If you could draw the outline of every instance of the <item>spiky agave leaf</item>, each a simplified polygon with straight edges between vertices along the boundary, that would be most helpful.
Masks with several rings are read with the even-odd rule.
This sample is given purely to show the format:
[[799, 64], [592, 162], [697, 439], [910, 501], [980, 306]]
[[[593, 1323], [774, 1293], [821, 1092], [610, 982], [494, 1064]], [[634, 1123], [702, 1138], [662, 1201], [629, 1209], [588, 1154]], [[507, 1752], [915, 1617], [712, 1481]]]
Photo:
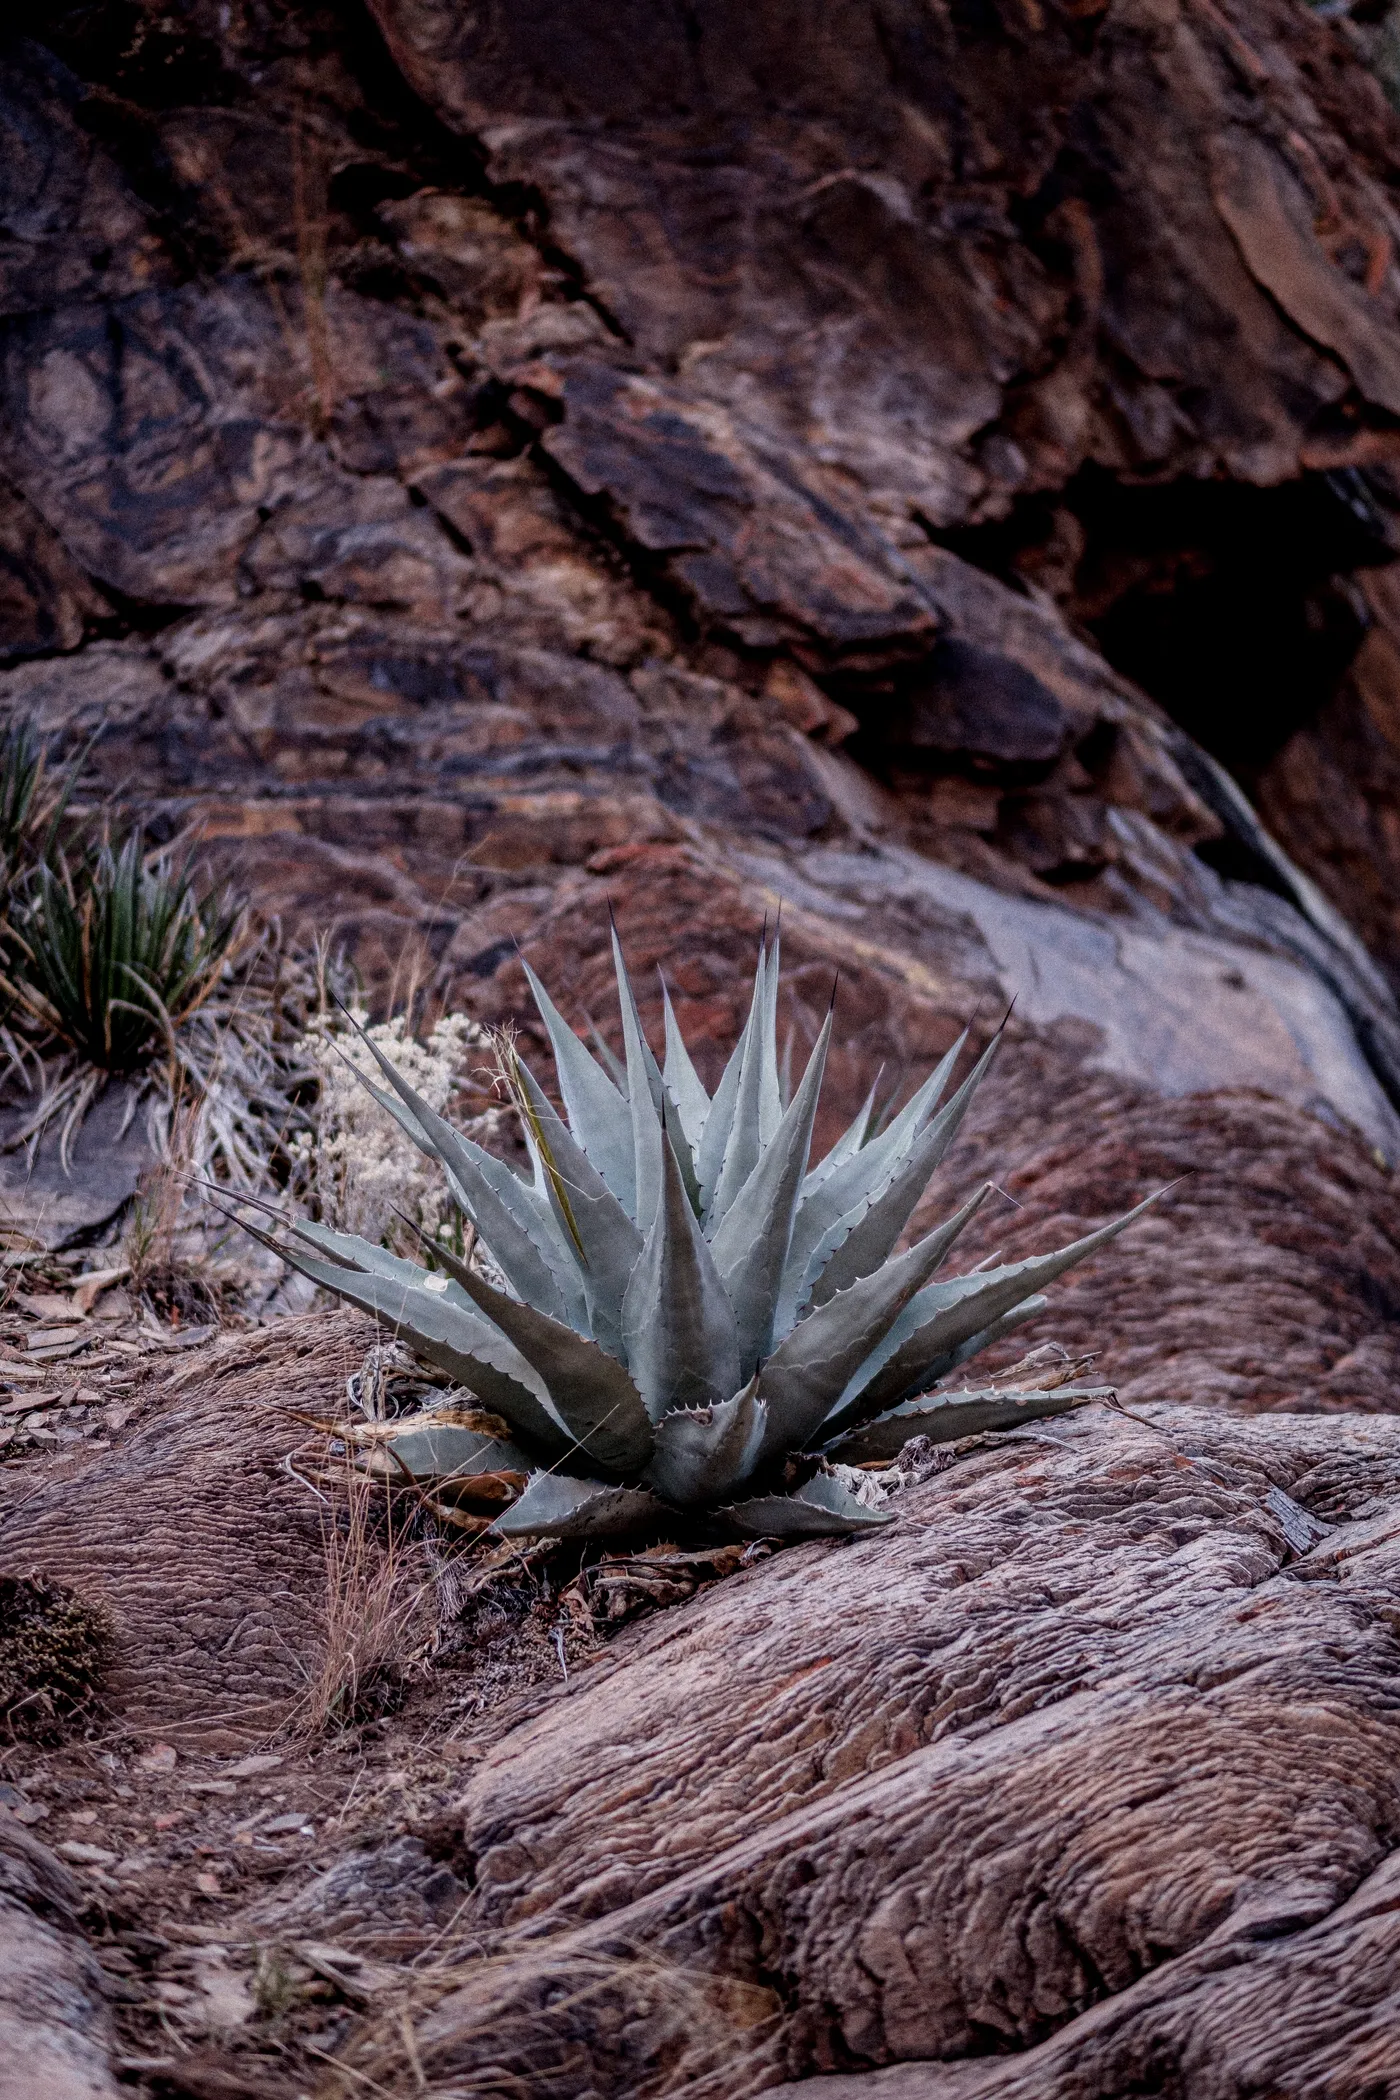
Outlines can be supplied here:
[[726, 1402], [698, 1409], [678, 1410], [664, 1416], [657, 1425], [648, 1483], [664, 1496], [683, 1507], [715, 1506], [747, 1480], [761, 1458], [769, 1419], [768, 1407], [758, 1395], [756, 1378]]
[[[706, 1224], [713, 1232], [758, 1164], [762, 1149], [762, 1104], [765, 1074], [764, 1026], [768, 1010], [768, 955], [760, 951], [749, 1017], [741, 1040], [738, 1068], [734, 1083], [732, 1109], [724, 1122], [727, 1069], [712, 1107], [713, 1143], [707, 1130], [699, 1176], [706, 1207]], [[722, 1139], [723, 1148], [717, 1171], [713, 1175], [713, 1195], [708, 1194], [715, 1148]]]
[[643, 1034], [632, 987], [614, 925], [612, 932], [614, 963], [623, 1024], [629, 1106], [634, 1156], [635, 1203], [633, 1215], [638, 1228], [644, 1235], [650, 1230], [661, 1194], [663, 1138], [661, 1123], [664, 1096], [661, 1073]]
[[804, 1203], [840, 1164], [864, 1146], [872, 1132], [877, 1094], [883, 1071], [882, 1065], [856, 1115], [835, 1143], [820, 1161], [813, 1164], [804, 1180], [802, 1195]]
[[[622, 1339], [629, 1367], [653, 1422], [676, 1408], [704, 1406], [727, 1399], [740, 1383], [740, 1347], [734, 1309], [686, 1193], [672, 1145], [662, 1145], [663, 1191], [648, 1238], [631, 1274], [622, 1308]], [[671, 1125], [667, 1116], [664, 1128], [668, 1137]]]
[[910, 1439], [921, 1436], [934, 1443], [1015, 1427], [1024, 1423], [1059, 1416], [1091, 1404], [1112, 1401], [1115, 1388], [1066, 1386], [1050, 1390], [1011, 1391], [993, 1388], [930, 1394], [904, 1403], [833, 1440], [825, 1448], [826, 1457], [850, 1465], [894, 1459]]
[[764, 968], [763, 1007], [759, 1034], [760, 1052], [759, 1087], [759, 1138], [761, 1148], [772, 1142], [787, 1107], [777, 1053], [777, 999], [780, 962], [780, 917]]
[[1009, 1312], [979, 1331], [957, 1347], [937, 1358], [921, 1375], [921, 1382], [929, 1387], [940, 1382], [973, 1358], [1002, 1340], [1021, 1326], [1048, 1310], [1051, 1301], [1044, 1293], [1035, 1293]]
[[478, 1395], [535, 1448], [557, 1459], [568, 1455], [575, 1445], [551, 1407], [547, 1386], [502, 1332], [471, 1309], [449, 1301], [447, 1293], [428, 1289], [429, 1272], [418, 1270], [418, 1284], [368, 1269], [360, 1270], [313, 1257], [297, 1242], [278, 1241], [241, 1218], [242, 1228], [307, 1278], [378, 1319], [391, 1333], [405, 1341], [417, 1354]]
[[914, 1247], [827, 1300], [794, 1328], [763, 1365], [757, 1388], [769, 1407], [768, 1455], [807, 1447], [854, 1377], [946, 1255], [947, 1250], [990, 1192], [985, 1187], [950, 1221], [930, 1233]]
[[563, 1018], [528, 962], [521, 958], [527, 981], [548, 1034], [569, 1122], [578, 1145], [628, 1214], [635, 1217], [636, 1191], [630, 1105]]
[[[710, 1098], [699, 1077], [679, 1028], [668, 990], [663, 979], [662, 985], [665, 1037], [665, 1060], [663, 1068], [663, 1082], [677, 1111], [683, 1136], [693, 1159], [700, 1143], [710, 1108]], [[697, 1195], [696, 1210], [700, 1207]]]
[[799, 1316], [819, 1269], [817, 1250], [827, 1244], [827, 1259], [861, 1215], [876, 1191], [912, 1145], [933, 1114], [952, 1073], [963, 1038], [959, 1039], [899, 1114], [882, 1131], [848, 1155], [818, 1183], [807, 1176], [800, 1194], [781, 1286], [776, 1323], [779, 1332], [785, 1332]]
[[589, 1033], [598, 1059], [620, 1093], [625, 1095], [627, 1091], [627, 1080], [625, 1067], [603, 1037], [590, 1015], [587, 1017]]
[[389, 1097], [354, 1066], [350, 1069], [421, 1147], [439, 1159], [458, 1207], [491, 1249], [494, 1259], [520, 1296], [556, 1318], [583, 1329], [586, 1325], [582, 1290], [565, 1241], [547, 1202], [509, 1167], [455, 1129], [418, 1094], [351, 1015], [346, 1017], [388, 1079], [397, 1099]]
[[417, 1428], [411, 1417], [398, 1434], [384, 1441], [393, 1462], [407, 1475], [415, 1479], [434, 1479], [444, 1483], [504, 1472], [529, 1473], [532, 1464], [528, 1454], [512, 1442], [453, 1423], [434, 1423]]
[[555, 1411], [583, 1453], [604, 1470], [624, 1475], [644, 1469], [652, 1453], [652, 1424], [636, 1387], [622, 1363], [595, 1342], [498, 1290], [465, 1263], [454, 1260], [444, 1252], [458, 1282], [477, 1308], [511, 1342], [544, 1383]]
[[876, 1185], [824, 1236], [803, 1280], [816, 1307], [851, 1283], [872, 1273], [887, 1259], [910, 1220], [930, 1180], [957, 1135], [975, 1093], [999, 1046], [1000, 1037], [994, 1039], [954, 1097], [927, 1122], [890, 1166], [886, 1178]]
[[613, 1537], [674, 1523], [675, 1512], [646, 1488], [583, 1481], [556, 1474], [538, 1473], [531, 1477], [522, 1496], [494, 1522], [493, 1530], [507, 1538], [540, 1536], [566, 1538]]
[[738, 1331], [741, 1375], [749, 1375], [771, 1347], [776, 1305], [791, 1238], [793, 1219], [807, 1163], [833, 1018], [829, 1011], [801, 1082], [772, 1139], [712, 1233], [711, 1244], [716, 1267], [733, 1304]]
[[770, 1494], [727, 1506], [722, 1514], [742, 1536], [788, 1539], [849, 1535], [865, 1530], [876, 1530], [893, 1521], [893, 1513], [867, 1507], [838, 1480], [820, 1473], [792, 1495]]
[[906, 1396], [918, 1381], [927, 1379], [930, 1365], [1016, 1306], [1018, 1302], [1096, 1252], [1157, 1202], [1164, 1191], [1158, 1191], [1121, 1218], [1057, 1251], [940, 1284], [927, 1284], [900, 1314], [865, 1364], [858, 1370], [830, 1419], [832, 1429], [882, 1410]]
[[593, 1336], [614, 1354], [622, 1358], [622, 1307], [627, 1285], [644, 1242], [630, 1214], [565, 1126], [523, 1060], [517, 1060], [516, 1069], [534, 1137], [549, 1170], [549, 1192], [562, 1228], [567, 1229], [577, 1254], [580, 1281]]
[[717, 1190], [734, 1127], [742, 1073], [747, 1059], [752, 1067], [751, 1041], [762, 1020], [766, 978], [766, 943], [761, 943], [750, 1007], [743, 1030], [725, 1067], [711, 1101], [696, 1158], [696, 1170], [701, 1202], [701, 1215], [709, 1229], [721, 1214], [716, 1208]]

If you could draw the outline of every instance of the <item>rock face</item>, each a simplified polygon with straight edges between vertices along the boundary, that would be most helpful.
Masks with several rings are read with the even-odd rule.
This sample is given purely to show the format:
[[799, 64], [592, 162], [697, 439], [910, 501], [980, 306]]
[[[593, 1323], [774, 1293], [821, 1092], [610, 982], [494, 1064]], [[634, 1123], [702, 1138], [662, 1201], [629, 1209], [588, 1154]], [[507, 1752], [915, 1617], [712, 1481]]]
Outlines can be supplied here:
[[[964, 11], [849, 0], [814, 28], [775, 6], [588, 14], [557, 6], [220, 9], [103, 0], [6, 43], [0, 221], [0, 707], [98, 738], [95, 771], [167, 828], [194, 822], [267, 907], [340, 932], [381, 991], [425, 980], [498, 1011], [518, 998], [509, 955], [553, 917], [559, 886], [621, 847], [687, 845], [748, 885], [799, 894], [848, 951], [853, 912], [923, 919], [873, 966], [887, 975], [971, 924], [980, 981], [1020, 992], [1032, 1031], [1072, 1023], [1102, 1068], [1179, 1093], [1240, 1082], [1340, 1114], [1389, 1156], [1400, 1148], [1394, 913], [1400, 869], [1387, 829], [1394, 421], [1400, 407], [1391, 193], [1400, 160], [1393, 121], [1344, 24], [1316, 24], [1286, 1]], [[1200, 740], [1257, 796], [1274, 838]], [[609, 862], [610, 890], [660, 877]]]
[[359, 1319], [320, 1315], [249, 1337], [227, 1337], [211, 1363], [205, 1351], [162, 1381], [149, 1414], [111, 1449], [73, 1455], [38, 1485], [16, 1494], [4, 1526], [4, 1571], [62, 1577], [85, 1601], [103, 1611], [112, 1625], [113, 1651], [102, 1689], [103, 1705], [127, 1725], [203, 1754], [233, 1753], [263, 1741], [289, 1720], [326, 1636], [327, 1583], [320, 1495], [283, 1462], [306, 1437], [306, 1417], [333, 1413], [371, 1335]]
[[[636, 1627], [489, 1728], [431, 1846], [383, 1821], [369, 1847], [328, 1820], [318, 1859], [222, 1922], [219, 1940], [237, 1947], [296, 1929], [388, 1961], [433, 1952], [429, 1973], [410, 1972], [412, 2035], [371, 2007], [339, 2030], [349, 2074], [408, 2092], [419, 2074], [455, 2090], [490, 2074], [534, 2095], [744, 2094], [825, 2077], [824, 2095], [1039, 2095], [1105, 2100], [1135, 2087], [1222, 2100], [1253, 2084], [1291, 2096], [1395, 2092], [1396, 1851], [1400, 1823], [1400, 1656], [1394, 1612], [1400, 1425], [1382, 1416], [1241, 1415], [1170, 1400], [940, 1450], [894, 1502], [898, 1522], [872, 1541], [789, 1550]], [[227, 1755], [268, 1734], [318, 1650], [316, 1518], [273, 1464], [301, 1411], [330, 1404], [365, 1335], [313, 1316], [189, 1366], [111, 1453], [51, 1461], [6, 1522], [6, 1556], [110, 1601], [119, 1647], [106, 1701], [109, 1739]], [[1, 1922], [18, 1935], [0, 2020], [45, 2020], [56, 2096], [107, 2092], [104, 2017], [63, 1872], [0, 1812], [0, 1847], [18, 1851]], [[413, 1724], [457, 1736], [450, 1677]], [[1235, 1299], [1264, 1307], [1269, 1287], [1258, 1275]]]
[[4, 1809], [0, 1810], [0, 2089], [8, 2100], [114, 2100], [120, 2089], [110, 2067], [111, 2022], [98, 1965], [84, 1941], [78, 1922], [84, 1895], [71, 1873]]

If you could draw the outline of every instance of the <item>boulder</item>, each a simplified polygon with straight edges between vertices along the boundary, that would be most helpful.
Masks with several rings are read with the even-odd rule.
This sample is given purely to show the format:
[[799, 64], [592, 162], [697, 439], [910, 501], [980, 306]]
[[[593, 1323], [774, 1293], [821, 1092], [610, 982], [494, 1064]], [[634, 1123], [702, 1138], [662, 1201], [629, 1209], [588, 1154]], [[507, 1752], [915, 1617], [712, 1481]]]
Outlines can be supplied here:
[[[1257, 2079], [1286, 2094], [1387, 2090], [1396, 2006], [1397, 1645], [1391, 1604], [1400, 1431], [1390, 1420], [1243, 1419], [1156, 1403], [1126, 1418], [1091, 1409], [1063, 1428], [997, 1438], [897, 1497], [899, 1523], [875, 1541], [793, 1550], [618, 1638], [609, 1653], [487, 1753], [458, 1810], [479, 1929], [495, 1928], [491, 1962], [465, 1961], [415, 2028], [424, 2069], [446, 2085], [510, 2073], [536, 2093], [748, 2092], [838, 2071], [828, 2093], [1116, 2095], [1136, 2084], [1222, 2097]], [[392, 2058], [383, 2043], [351, 2053], [350, 2064], [384, 2080]]]

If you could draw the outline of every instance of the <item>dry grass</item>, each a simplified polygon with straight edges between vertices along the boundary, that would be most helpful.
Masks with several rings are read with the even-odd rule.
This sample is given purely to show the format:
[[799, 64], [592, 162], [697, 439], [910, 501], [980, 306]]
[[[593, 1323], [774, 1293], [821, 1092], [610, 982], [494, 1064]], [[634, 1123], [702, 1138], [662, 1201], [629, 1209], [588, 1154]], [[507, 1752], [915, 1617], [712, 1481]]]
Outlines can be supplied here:
[[396, 1522], [393, 1499], [386, 1485], [364, 1479], [347, 1455], [342, 1485], [324, 1501], [323, 1539], [326, 1583], [320, 1656], [286, 1725], [294, 1735], [316, 1736], [387, 1711], [395, 1700], [412, 1655], [423, 1645], [419, 1624], [430, 1586], [422, 1554]]
[[767, 1986], [672, 1962], [638, 1947], [555, 1953], [539, 1947], [483, 1954], [458, 1926], [448, 1943], [419, 1962], [338, 2062], [327, 2059], [326, 2094], [421, 2094], [432, 2100], [572, 2100], [578, 2092], [622, 2086], [637, 2096], [660, 2095], [684, 2086], [688, 2099], [739, 2100], [774, 2081], [768, 2054], [783, 2008], [776, 1992]]

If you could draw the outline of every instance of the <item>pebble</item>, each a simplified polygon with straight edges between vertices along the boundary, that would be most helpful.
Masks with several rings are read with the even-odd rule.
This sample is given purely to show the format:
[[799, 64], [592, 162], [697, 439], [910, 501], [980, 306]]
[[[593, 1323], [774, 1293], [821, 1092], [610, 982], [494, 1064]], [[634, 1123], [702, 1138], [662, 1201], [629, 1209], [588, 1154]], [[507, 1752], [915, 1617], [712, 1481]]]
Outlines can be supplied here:
[[257, 1776], [278, 1768], [285, 1760], [281, 1753], [257, 1753], [244, 1758], [237, 1763], [226, 1768], [224, 1776], [233, 1780]]

